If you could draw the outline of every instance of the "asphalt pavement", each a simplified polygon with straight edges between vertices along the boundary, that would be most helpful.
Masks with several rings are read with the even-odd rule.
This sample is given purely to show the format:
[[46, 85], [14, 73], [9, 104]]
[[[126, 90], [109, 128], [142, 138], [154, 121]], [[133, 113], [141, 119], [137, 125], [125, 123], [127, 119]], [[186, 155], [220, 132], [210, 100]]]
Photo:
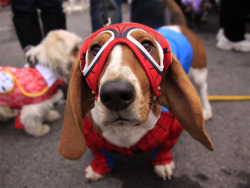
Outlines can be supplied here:
[[[175, 174], [170, 181], [163, 181], [154, 174], [150, 161], [150, 154], [133, 157], [114, 155], [114, 170], [101, 181], [89, 183], [84, 182], [84, 170], [91, 161], [93, 156], [88, 149], [82, 158], [76, 161], [70, 161], [62, 157], [58, 150], [62, 129], [63, 114], [65, 109], [63, 105], [55, 107], [61, 113], [62, 117], [60, 120], [51, 123], [51, 132], [46, 136], [39, 138], [32, 137], [20, 130], [14, 128], [14, 120], [4, 123], [0, 123], [0, 188], [75, 188], [81, 187], [92, 188], [134, 188], [159, 188], [163, 187], [170, 188], [250, 188], [250, 101], [241, 101], [225, 102], [220, 101], [216, 102], [211, 102], [214, 116], [212, 120], [206, 122], [206, 130], [213, 142], [215, 147], [215, 152], [209, 152], [200, 144], [192, 139], [185, 131], [172, 151], [176, 166]], [[209, 22], [195, 29], [195, 31], [205, 45], [207, 51], [208, 67], [209, 71], [208, 76], [208, 90], [210, 95], [250, 95], [250, 53], [231, 52], [227, 52], [219, 50], [215, 47], [216, 43], [215, 35], [218, 30], [218, 15], [214, 13], [209, 16]], [[22, 67], [25, 63], [24, 56], [16, 36], [11, 19], [12, 15], [9, 7], [4, 9], [0, 7], [0, 65], [9, 65], [18, 67]], [[68, 30], [73, 32], [85, 39], [91, 32], [89, 10], [82, 13], [77, 13], [67, 16], [67, 24]], [[124, 4], [123, 9], [124, 21], [129, 21], [129, 7]], [[250, 32], [249, 22], [248, 24], [248, 32]]]

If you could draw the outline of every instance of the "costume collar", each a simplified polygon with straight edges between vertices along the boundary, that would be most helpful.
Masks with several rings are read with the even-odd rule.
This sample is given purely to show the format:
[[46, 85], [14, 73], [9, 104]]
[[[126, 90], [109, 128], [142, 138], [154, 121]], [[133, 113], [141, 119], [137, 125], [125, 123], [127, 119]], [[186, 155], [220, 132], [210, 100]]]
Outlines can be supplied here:
[[49, 87], [50, 87], [57, 81], [57, 77], [55, 75], [50, 69], [45, 67], [38, 64], [38, 65], [35, 66], [35, 69], [42, 75], [45, 80], [48, 86]]

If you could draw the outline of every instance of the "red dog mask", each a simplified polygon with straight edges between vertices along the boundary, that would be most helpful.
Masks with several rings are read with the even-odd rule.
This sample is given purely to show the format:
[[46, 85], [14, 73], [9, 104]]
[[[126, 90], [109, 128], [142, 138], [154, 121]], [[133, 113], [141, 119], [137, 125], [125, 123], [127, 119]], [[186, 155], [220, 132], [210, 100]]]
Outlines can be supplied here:
[[[97, 81], [103, 66], [109, 53], [115, 45], [120, 43], [128, 45], [132, 50], [138, 59], [146, 73], [150, 82], [153, 91], [156, 97], [161, 94], [159, 91], [159, 86], [161, 81], [162, 75], [163, 70], [167, 69], [171, 62], [171, 51], [170, 46], [167, 40], [158, 32], [153, 29], [143, 25], [134, 23], [124, 23], [122, 24], [117, 24], [106, 27], [99, 30], [94, 33], [89, 37], [86, 40], [82, 45], [80, 52], [80, 66], [84, 76], [90, 88], [95, 92], [96, 96], [98, 95]], [[160, 60], [160, 65], [156, 62], [147, 50], [135, 39], [129, 34], [136, 30], [140, 30], [146, 32], [152, 36], [156, 41], [158, 48]], [[103, 45], [94, 58], [91, 62], [87, 62], [88, 52], [88, 48], [91, 41], [99, 34], [106, 32], [111, 34], [111, 38]]]

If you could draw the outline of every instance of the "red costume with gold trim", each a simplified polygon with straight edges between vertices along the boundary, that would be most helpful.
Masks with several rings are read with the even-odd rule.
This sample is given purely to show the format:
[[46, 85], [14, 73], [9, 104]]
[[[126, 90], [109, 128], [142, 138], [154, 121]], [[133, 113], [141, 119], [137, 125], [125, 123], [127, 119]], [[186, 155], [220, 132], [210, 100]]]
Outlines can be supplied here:
[[[10, 66], [4, 67], [0, 67], [0, 76], [1, 74], [0, 83], [0, 105], [4, 105], [9, 106], [13, 109], [21, 109], [25, 105], [34, 104], [42, 102], [49, 99], [55, 95], [58, 90], [58, 86], [64, 84], [63, 82], [58, 80], [49, 69], [37, 65], [36, 68], [25, 68], [27, 67], [19, 68], [15, 68]], [[23, 128], [19, 121], [19, 116], [16, 122], [16, 128]]]

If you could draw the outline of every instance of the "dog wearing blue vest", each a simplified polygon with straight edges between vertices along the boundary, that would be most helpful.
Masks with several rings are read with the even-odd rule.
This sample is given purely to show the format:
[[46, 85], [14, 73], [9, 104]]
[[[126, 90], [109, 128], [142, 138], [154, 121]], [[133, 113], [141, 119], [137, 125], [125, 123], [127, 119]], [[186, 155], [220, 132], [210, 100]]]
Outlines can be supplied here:
[[207, 76], [208, 72], [207, 67], [206, 52], [203, 44], [193, 32], [187, 28], [187, 24], [184, 16], [181, 10], [176, 3], [172, 0], [163, 0], [170, 12], [172, 16], [172, 25], [160, 27], [155, 29], [159, 32], [167, 39], [170, 44], [172, 52], [176, 55], [183, 68], [196, 89], [201, 101], [203, 110], [204, 119], [207, 120], [211, 119], [213, 117], [212, 110], [211, 106], [208, 100], [207, 83]]

